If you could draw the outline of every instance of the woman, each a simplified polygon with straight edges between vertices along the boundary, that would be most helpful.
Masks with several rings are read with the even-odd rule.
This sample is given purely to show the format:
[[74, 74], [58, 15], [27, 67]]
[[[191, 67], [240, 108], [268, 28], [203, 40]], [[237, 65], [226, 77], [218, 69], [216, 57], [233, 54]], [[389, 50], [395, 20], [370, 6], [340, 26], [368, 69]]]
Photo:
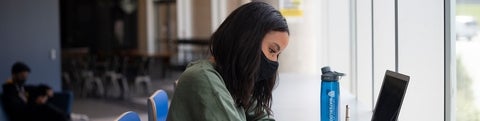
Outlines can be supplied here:
[[276, 77], [278, 65], [278, 57], [288, 44], [289, 38], [289, 33], [288, 26], [284, 17], [270, 5], [260, 2], [251, 2], [238, 8], [230, 14], [211, 37], [211, 43], [210, 52], [212, 56], [209, 60], [203, 60], [192, 62], [180, 77], [172, 101], [168, 115], [168, 121], [240, 121], [263, 120], [273, 120], [271, 107], [272, 95], [272, 91], [276, 83]]

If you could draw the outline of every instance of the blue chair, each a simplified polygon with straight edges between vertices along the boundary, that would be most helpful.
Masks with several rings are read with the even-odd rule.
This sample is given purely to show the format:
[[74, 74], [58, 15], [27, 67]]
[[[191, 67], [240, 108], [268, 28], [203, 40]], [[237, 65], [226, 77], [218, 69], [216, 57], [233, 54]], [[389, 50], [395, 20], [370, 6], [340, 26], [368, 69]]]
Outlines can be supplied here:
[[49, 103], [53, 104], [54, 105], [63, 111], [67, 114], [71, 114], [72, 112], [72, 107], [74, 98], [73, 96], [73, 92], [71, 91], [66, 91], [62, 92], [58, 92], [54, 93], [54, 94], [53, 98], [49, 99]]
[[168, 112], [168, 97], [167, 93], [163, 90], [157, 90], [154, 94], [150, 96], [147, 102], [148, 104], [148, 117], [149, 121], [166, 121]]
[[136, 112], [130, 111], [123, 113], [122, 115], [118, 117], [115, 121], [141, 121], [139, 116]]

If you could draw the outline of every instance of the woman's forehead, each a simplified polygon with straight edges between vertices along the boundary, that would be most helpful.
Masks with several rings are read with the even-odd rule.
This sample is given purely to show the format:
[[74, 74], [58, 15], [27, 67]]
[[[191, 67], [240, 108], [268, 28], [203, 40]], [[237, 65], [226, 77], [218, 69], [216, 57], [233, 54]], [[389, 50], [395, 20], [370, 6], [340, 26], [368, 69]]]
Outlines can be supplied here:
[[281, 49], [285, 48], [288, 44], [289, 40], [289, 34], [287, 32], [275, 31], [270, 31], [272, 32], [268, 32], [264, 39], [270, 43], [272, 43], [275, 47], [277, 44], [280, 48]]

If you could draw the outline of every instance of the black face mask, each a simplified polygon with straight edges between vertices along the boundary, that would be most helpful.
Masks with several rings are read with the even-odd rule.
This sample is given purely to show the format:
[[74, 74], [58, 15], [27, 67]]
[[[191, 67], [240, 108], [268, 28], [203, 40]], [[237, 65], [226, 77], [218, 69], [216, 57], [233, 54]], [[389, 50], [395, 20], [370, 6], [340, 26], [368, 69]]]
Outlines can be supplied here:
[[259, 76], [257, 80], [258, 81], [266, 80], [271, 78], [276, 74], [279, 64], [278, 62], [269, 60], [266, 56], [262, 53], [260, 65]]

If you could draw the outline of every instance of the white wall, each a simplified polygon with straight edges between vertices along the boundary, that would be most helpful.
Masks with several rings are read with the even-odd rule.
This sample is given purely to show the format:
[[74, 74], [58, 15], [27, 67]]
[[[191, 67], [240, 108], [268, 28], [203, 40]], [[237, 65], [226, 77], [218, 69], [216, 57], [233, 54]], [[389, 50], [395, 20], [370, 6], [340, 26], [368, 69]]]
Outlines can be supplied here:
[[371, 6], [372, 0], [357, 0], [357, 46], [357, 77], [358, 75], [357, 82], [356, 94], [359, 101], [366, 107], [372, 107], [373, 89], [372, 80], [373, 64], [372, 59], [373, 61], [372, 54], [373, 47], [372, 40], [372, 11]]
[[350, 85], [352, 80], [351, 75], [351, 53], [352, 49], [350, 43], [350, 8], [349, 10], [350, 4], [349, 0], [331, 0], [327, 2], [327, 28], [328, 26], [327, 35], [327, 39], [322, 41], [325, 41], [327, 46], [327, 55], [323, 55], [322, 58], [327, 58], [326, 65], [328, 65], [334, 70], [348, 74], [340, 80], [340, 86], [346, 89], [350, 89], [351, 85]]
[[374, 21], [374, 31], [373, 29], [374, 35], [374, 56], [374, 83], [373, 81], [374, 89], [374, 97], [373, 101], [376, 102], [378, 96], [378, 92], [380, 89], [384, 76], [386, 70], [395, 70], [395, 17], [394, 0], [373, 0]]
[[[444, 8], [442, 0], [425, 0], [421, 1], [409, 0], [398, 1], [398, 58], [395, 57], [395, 6], [394, 1], [373, 0], [373, 21], [374, 25], [373, 30], [373, 48], [374, 76], [373, 89], [374, 93], [372, 102], [376, 103], [377, 98], [384, 76], [385, 70], [395, 70], [395, 59], [398, 59], [398, 68], [399, 72], [409, 75], [411, 79], [400, 114], [399, 120], [411, 121], [415, 120], [430, 120], [435, 121], [440, 120], [444, 120], [444, 33]], [[358, 67], [359, 80], [358, 84], [359, 88], [358, 99], [364, 103], [370, 96], [367, 91], [361, 91], [361, 89], [368, 88], [372, 86], [360, 83], [364, 81], [360, 76], [363, 71], [367, 71], [369, 67]], [[366, 26], [362, 25], [367, 23], [360, 17], [356, 20], [359, 24], [357, 32], [359, 36], [359, 47], [368, 47], [368, 45], [362, 45], [363, 38], [367, 39], [368, 37], [362, 37]], [[370, 5], [364, 2], [358, 2], [357, 16], [367, 16], [370, 14], [363, 12], [363, 9]], [[360, 57], [359, 60], [359, 66], [363, 65], [362, 61]], [[364, 54], [365, 51], [358, 51], [359, 55]], [[366, 58], [363, 62], [369, 62]], [[367, 80], [367, 77], [363, 77]]]
[[[327, 2], [327, 22], [325, 23], [328, 27], [326, 34], [327, 39], [320, 43], [327, 45], [327, 54], [322, 54], [320, 58], [328, 58], [326, 64], [330, 65], [343, 72], [356, 72], [358, 79], [352, 78], [350, 79], [357, 82], [349, 84], [343, 84], [344, 87], [353, 87], [357, 86], [356, 90], [352, 90], [357, 96], [360, 103], [372, 108], [376, 102], [378, 94], [384, 78], [385, 70], [395, 70], [396, 59], [398, 59], [398, 68], [399, 72], [411, 76], [410, 82], [402, 108], [400, 115], [399, 120], [411, 121], [422, 120], [444, 120], [444, 63], [444, 7], [443, 0], [426, 0], [422, 1], [408, 0], [399, 1], [398, 6], [398, 58], [395, 54], [395, 1], [375, 0], [356, 0], [356, 7], [348, 6], [353, 0], [337, 0]], [[348, 33], [348, 28], [356, 29], [355, 34]], [[356, 44], [354, 38], [350, 41], [349, 36], [356, 34]], [[349, 61], [353, 59], [356, 61], [356, 65], [352, 65]], [[348, 24], [349, 20], [353, 20], [357, 24]], [[348, 13], [351, 8], [355, 8], [354, 13]], [[373, 6], [373, 20], [372, 17], [372, 4]], [[358, 71], [351, 71], [356, 68]]]
[[304, 16], [297, 18], [286, 18], [289, 25], [290, 32], [290, 41], [288, 47], [284, 50], [279, 59], [280, 65], [279, 71], [283, 73], [285, 72], [292, 73], [297, 73], [320, 74], [320, 70], [322, 65], [321, 56], [318, 54], [320, 51], [322, 39], [325, 35], [325, 33], [322, 33], [322, 29], [327, 27], [320, 24], [325, 21], [321, 17], [322, 13], [318, 11], [326, 9], [318, 6], [322, 6], [322, 2], [315, 0], [304, 0]]
[[411, 75], [409, 86], [405, 98], [399, 120], [409, 121], [418, 120], [422, 120], [439, 121], [444, 120], [444, 46], [444, 0], [399, 0], [398, 6], [399, 12], [398, 17], [399, 25], [399, 44], [399, 72]]

